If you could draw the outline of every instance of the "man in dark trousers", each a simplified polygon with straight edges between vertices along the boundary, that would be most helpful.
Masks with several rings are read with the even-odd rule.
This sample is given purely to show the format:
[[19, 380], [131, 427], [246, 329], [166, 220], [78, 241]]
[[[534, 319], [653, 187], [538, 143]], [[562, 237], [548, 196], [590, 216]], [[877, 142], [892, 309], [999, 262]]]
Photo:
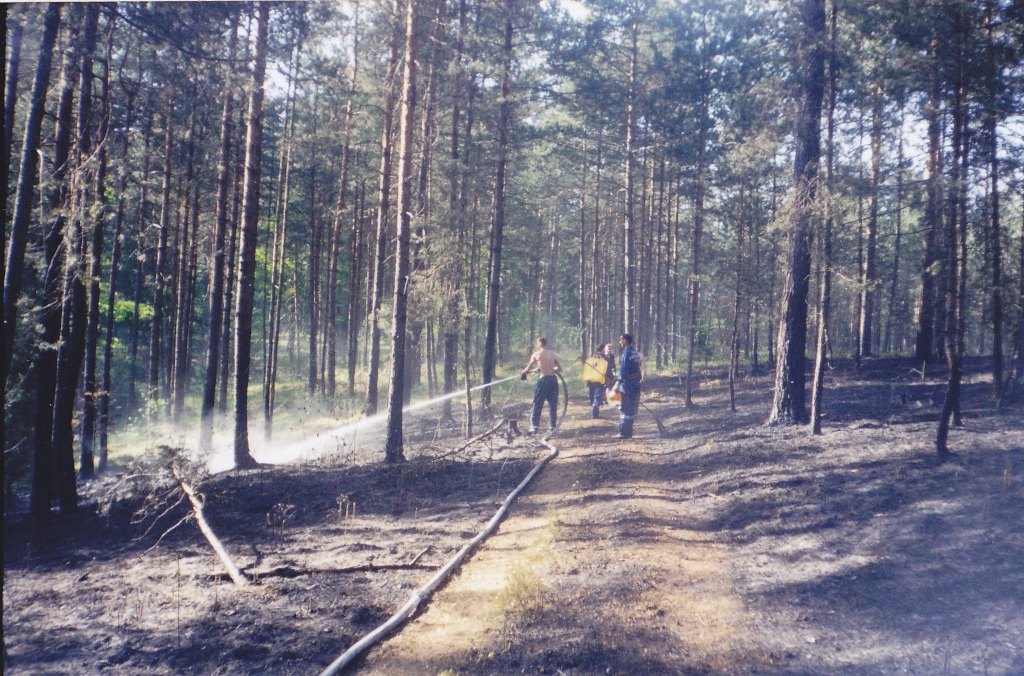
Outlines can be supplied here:
[[638, 411], [641, 385], [643, 379], [642, 370], [642, 359], [640, 354], [634, 347], [632, 334], [624, 333], [621, 337], [619, 343], [623, 351], [621, 355], [619, 373], [614, 389], [620, 393], [622, 397], [620, 404], [620, 419], [617, 437], [623, 439], [632, 438], [634, 419]]
[[557, 423], [558, 385], [557, 371], [561, 370], [561, 365], [556, 354], [547, 348], [546, 338], [541, 337], [536, 340], [536, 349], [525, 368], [521, 372], [521, 377], [523, 381], [536, 363], [540, 374], [534, 394], [530, 433], [535, 433], [540, 420], [541, 411], [545, 402], [549, 403], [550, 429], [554, 430]]

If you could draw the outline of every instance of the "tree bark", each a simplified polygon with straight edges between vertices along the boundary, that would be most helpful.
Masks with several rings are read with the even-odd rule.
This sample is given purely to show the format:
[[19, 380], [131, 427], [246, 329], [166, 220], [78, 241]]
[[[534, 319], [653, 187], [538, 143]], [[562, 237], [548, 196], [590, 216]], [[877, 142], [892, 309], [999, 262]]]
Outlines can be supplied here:
[[[99, 398], [96, 375], [100, 314], [100, 299], [106, 212], [107, 208], [105, 195], [108, 152], [108, 134], [111, 116], [109, 87], [110, 81], [109, 73], [113, 40], [112, 26], [108, 26], [109, 35], [103, 68], [104, 75], [101, 87], [101, 119], [97, 137], [101, 145], [98, 150], [94, 200], [94, 220], [88, 274], [89, 286], [87, 320], [85, 335], [84, 397], [82, 411], [80, 474], [84, 479], [95, 475], [96, 434]], [[92, 73], [88, 72], [89, 79], [84, 79], [82, 84], [89, 86]]]
[[348, 306], [347, 382], [349, 397], [354, 396], [355, 388], [355, 375], [358, 353], [358, 340], [362, 319], [360, 312], [363, 302], [361, 283], [364, 264], [363, 259], [363, 254], [365, 194], [365, 179], [361, 185], [353, 206], [353, 232], [351, 254], [352, 259], [351, 272], [351, 289]]
[[[497, 363], [497, 346], [498, 318], [505, 217], [505, 200], [506, 178], [512, 110], [511, 87], [513, 48], [513, 22], [515, 10], [515, 0], [506, 0], [504, 10], [504, 32], [502, 52], [502, 69], [497, 136], [498, 143], [494, 198], [489, 248], [487, 302], [483, 364], [483, 382], [488, 383], [494, 380]], [[490, 407], [490, 387], [481, 392], [482, 406]]]
[[48, 513], [58, 489], [59, 470], [52, 443], [55, 389], [57, 385], [58, 361], [57, 348], [61, 333], [62, 277], [65, 266], [63, 260], [66, 218], [65, 211], [70, 205], [70, 191], [66, 182], [70, 160], [75, 80], [74, 73], [80, 42], [72, 31], [84, 22], [83, 9], [77, 5], [72, 11], [69, 27], [69, 45], [64, 54], [62, 65], [54, 140], [52, 183], [53, 189], [48, 200], [48, 210], [56, 213], [45, 232], [44, 253], [43, 307], [40, 319], [42, 328], [41, 347], [33, 366], [36, 373], [36, 396], [33, 489], [30, 508], [33, 514]]
[[237, 249], [245, 168], [244, 159], [245, 133], [244, 115], [238, 127], [240, 135], [236, 138], [235, 171], [232, 206], [232, 213], [229, 221], [230, 239], [225, 267], [224, 304], [222, 319], [221, 346], [220, 352], [224, 356], [221, 360], [220, 387], [218, 402], [218, 413], [227, 414], [228, 385], [233, 365], [233, 339], [235, 334], [231, 323], [234, 312], [233, 302]]
[[[899, 111], [896, 178], [895, 212], [894, 223], [895, 227], [893, 249], [894, 249], [892, 278], [889, 291], [888, 309], [883, 347], [883, 352], [887, 353], [898, 352], [903, 341], [896, 338], [894, 327], [898, 318], [902, 317], [899, 299], [899, 289], [902, 248], [902, 215], [904, 195], [903, 167], [904, 163], [904, 102], [901, 98], [899, 102]], [[903, 330], [898, 330], [898, 336], [905, 335]]]
[[[222, 108], [221, 127], [217, 180], [217, 189], [213, 249], [213, 259], [211, 264], [209, 296], [210, 300], [210, 318], [203, 395], [200, 413], [200, 448], [206, 450], [212, 449], [213, 422], [217, 387], [217, 379], [221, 357], [221, 333], [224, 329], [223, 325], [225, 248], [228, 213], [228, 199], [231, 187], [231, 141], [234, 135], [233, 121], [234, 113], [233, 89], [229, 85], [225, 90]], [[229, 47], [229, 57], [233, 62], [236, 52], [238, 21], [237, 15], [233, 21]]]
[[117, 286], [123, 237], [122, 233], [126, 207], [126, 198], [129, 173], [129, 153], [131, 142], [130, 130], [134, 121], [134, 103], [137, 89], [131, 87], [127, 93], [125, 124], [122, 134], [122, 145], [117, 194], [118, 198], [112, 240], [111, 265], [108, 279], [107, 314], [105, 320], [105, 335], [103, 372], [98, 404], [98, 435], [97, 472], [103, 472], [107, 466], [108, 448], [108, 430], [110, 419], [110, 406], [112, 382], [113, 340]]
[[[189, 258], [195, 245], [194, 228], [190, 226], [196, 214], [193, 204], [199, 188], [195, 167], [195, 150], [198, 144], [196, 138], [198, 131], [194, 102], [190, 118], [188, 136], [189, 146], [184, 187], [183, 202], [184, 214], [180, 223], [175, 267], [177, 272], [173, 277], [173, 327], [171, 353], [172, 360], [169, 373], [172, 399], [169, 403], [172, 413], [172, 419], [175, 424], [180, 424], [184, 411], [184, 403], [188, 366], [187, 335], [192, 313], [189, 300], [190, 272]], [[198, 93], [193, 91], [193, 102]]]
[[825, 13], [823, 0], [804, 0], [802, 7], [803, 28], [801, 32], [800, 62], [801, 107], [796, 130], [797, 147], [794, 168], [794, 212], [790, 229], [788, 262], [783, 292], [783, 315], [777, 338], [774, 398], [769, 424], [806, 422], [807, 418], [805, 407], [805, 359], [808, 289], [809, 285], [812, 206], [815, 200], [820, 154], [820, 122], [824, 83], [824, 52], [822, 41], [825, 35]]
[[589, 342], [588, 338], [587, 309], [586, 260], [587, 256], [586, 237], [586, 223], [587, 167], [587, 145], [585, 137], [583, 142], [580, 181], [579, 216], [579, 253], [577, 261], [578, 278], [577, 283], [578, 305], [578, 326], [580, 334], [579, 353], [581, 359], [587, 359]]
[[[945, 230], [947, 278], [946, 291], [946, 356], [949, 373], [947, 388], [936, 436], [936, 450], [940, 461], [951, 456], [947, 443], [951, 420], [959, 427], [958, 414], [963, 365], [965, 313], [966, 242], [967, 228], [964, 200], [965, 189], [961, 182], [966, 182], [967, 148], [967, 117], [965, 97], [964, 46], [966, 31], [964, 11], [961, 7], [953, 17], [956, 43], [956, 54], [953, 69], [953, 103], [952, 158], [950, 167], [949, 214]], [[961, 161], [965, 170], [961, 172]]]
[[838, 0], [832, 0], [829, 10], [828, 47], [828, 77], [826, 131], [826, 160], [827, 202], [821, 242], [821, 270], [818, 323], [817, 328], [810, 421], [812, 434], [820, 435], [823, 412], [824, 374], [825, 370], [831, 315], [832, 277], [832, 232], [834, 224], [834, 169], [835, 147], [834, 141], [838, 70]]
[[60, 509], [64, 515], [77, 509], [78, 496], [74, 462], [73, 416], [85, 346], [87, 303], [84, 279], [84, 260], [87, 250], [84, 224], [87, 187], [83, 163], [91, 149], [91, 131], [89, 127], [92, 109], [92, 53], [95, 46], [99, 9], [98, 5], [90, 5], [85, 10], [81, 36], [77, 122], [77, 147], [73, 160], [75, 169], [71, 176], [71, 228], [65, 231], [64, 273], [59, 346], [57, 352], [57, 377], [53, 403], [53, 419], [51, 437], [52, 452], [55, 463]]
[[636, 110], [636, 82], [638, 63], [638, 19], [634, 16], [630, 24], [630, 62], [627, 86], [625, 156], [625, 211], [623, 231], [623, 266], [624, 274], [623, 297], [623, 332], [634, 332], [635, 312], [635, 281], [636, 255], [634, 249], [634, 157]]
[[[264, 368], [263, 406], [264, 412], [264, 434], [267, 441], [272, 437], [273, 419], [275, 405], [281, 323], [284, 301], [284, 272], [291, 188], [291, 155], [294, 131], [295, 88], [301, 53], [301, 44], [295, 44], [289, 61], [287, 94], [286, 98], [284, 128], [279, 157], [277, 184], [278, 188], [275, 212], [275, 225], [271, 256], [270, 282], [271, 286], [270, 314]], [[297, 285], [293, 285], [296, 295], [298, 291]]]
[[925, 235], [923, 257], [921, 268], [921, 293], [919, 301], [918, 324], [915, 342], [915, 360], [923, 366], [935, 360], [937, 355], [935, 330], [937, 297], [936, 290], [936, 267], [939, 261], [939, 237], [943, 229], [941, 203], [942, 197], [941, 98], [941, 82], [937, 73], [938, 67], [937, 63], [938, 39], [933, 36], [929, 49], [929, 60], [933, 65], [930, 71], [930, 84], [927, 102], [923, 108], [927, 123], [928, 151], [926, 187], [926, 200], [924, 217]]
[[876, 85], [876, 89], [873, 96], [871, 138], [871, 191], [864, 265], [861, 284], [859, 347], [859, 357], [874, 355], [874, 317], [877, 300], [877, 253], [879, 194], [881, 170], [881, 142], [883, 95], [880, 85]]
[[[997, 114], [996, 110], [998, 94], [997, 74], [993, 71], [988, 78], [988, 99], [986, 103], [987, 111], [985, 117], [989, 146], [990, 184], [990, 229], [988, 235], [991, 248], [991, 286], [990, 303], [993, 333], [992, 342], [992, 355], [993, 393], [998, 407], [1001, 403], [1005, 391], [1004, 372], [1003, 337], [1002, 262], [1002, 251], [1000, 213]], [[985, 4], [985, 22], [987, 50], [993, 64], [997, 63], [993, 33], [993, 16], [995, 1], [987, 0]]]
[[[47, 94], [51, 73], [53, 49], [59, 28], [62, 4], [53, 3], [47, 6], [29, 105], [26, 117], [9, 243], [5, 262], [3, 312], [3, 336], [0, 342], [0, 388], [5, 390], [11, 365], [14, 333], [16, 329], [17, 307], [20, 294], [26, 247], [28, 242], [28, 230], [33, 208], [38, 178], [39, 151]], [[10, 107], [13, 113], [13, 99]]]
[[[353, 7], [353, 56], [348, 98], [345, 105], [343, 129], [344, 138], [341, 161], [341, 172], [334, 218], [332, 243], [328, 276], [327, 320], [326, 351], [326, 397], [333, 401], [336, 394], [337, 311], [338, 271], [340, 253], [342, 249], [342, 228], [347, 199], [349, 172], [351, 162], [350, 157], [352, 123], [354, 112], [353, 99], [356, 93], [359, 61], [359, 40], [358, 1]], [[353, 255], [350, 275], [351, 295], [358, 295], [358, 284], [360, 269], [357, 263], [358, 218], [354, 218], [351, 251]], [[349, 311], [354, 306], [350, 302]], [[351, 342], [352, 332], [349, 336]]]
[[730, 408], [732, 412], [736, 413], [735, 388], [735, 382], [737, 375], [739, 359], [739, 332], [742, 295], [743, 270], [745, 239], [745, 192], [742, 186], [739, 192], [739, 199], [736, 231], [737, 243], [734, 302], [732, 325], [732, 332], [730, 342], [730, 363], [728, 377]]
[[1018, 289], [1017, 293], [1019, 312], [1016, 332], [1015, 349], [1016, 356], [1015, 373], [1015, 388], [1019, 390], [1024, 387], [1024, 198], [1022, 198], [1022, 206], [1021, 210], [1022, 216], [1018, 266]]
[[237, 468], [251, 467], [256, 464], [249, 450], [248, 433], [248, 388], [250, 372], [252, 328], [255, 282], [255, 257], [257, 244], [263, 128], [264, 81], [267, 57], [270, 4], [260, 1], [256, 6], [257, 31], [255, 61], [252, 73], [251, 90], [248, 108], [245, 165], [245, 177], [242, 202], [243, 224], [240, 237], [235, 320], [237, 334], [235, 347], [234, 462]]
[[386, 95], [381, 143], [381, 155], [374, 262], [373, 291], [370, 312], [370, 351], [367, 390], [364, 411], [365, 416], [375, 414], [378, 409], [379, 387], [378, 383], [380, 364], [380, 314], [385, 282], [385, 266], [387, 248], [393, 147], [392, 130], [396, 97], [396, 83], [399, 58], [397, 29], [392, 36], [389, 52], [389, 68], [386, 86]]
[[698, 114], [698, 141], [695, 185], [693, 226], [691, 236], [691, 273], [689, 293], [688, 330], [688, 342], [686, 388], [684, 404], [688, 409], [693, 406], [692, 396], [693, 388], [693, 369], [699, 318], [701, 275], [701, 246], [703, 233], [705, 185], [704, 180], [706, 157], [706, 148], [708, 101], [707, 67], [702, 47], [700, 80], [701, 84], [701, 99]]
[[[456, 36], [452, 90], [451, 135], [449, 178], [449, 196], [448, 213], [455, 240], [459, 237], [463, 227], [464, 215], [460, 209], [460, 179], [463, 173], [464, 154], [460, 148], [460, 123], [462, 98], [465, 94], [464, 38], [467, 17], [466, 0], [458, 0], [458, 28]], [[452, 262], [452, 273], [446, 280], [445, 314], [443, 324], [443, 389], [445, 394], [453, 392], [457, 386], [458, 368], [457, 364], [459, 339], [458, 330], [462, 317], [460, 311], [461, 290], [464, 267], [463, 256], [459, 252]], [[453, 420], [452, 399], [443, 401], [442, 418], [447, 421]]]
[[[6, 271], [7, 213], [9, 190], [9, 172], [13, 141], [13, 130], [20, 63], [20, 56], [22, 37], [22, 26], [16, 22], [8, 22], [8, 6], [4, 5], [0, 10], [2, 21], [2, 34], [0, 38], [0, 55], [6, 57], [8, 38], [8, 26], [10, 34], [10, 59], [0, 58], [0, 81], [5, 82], [3, 125], [0, 131], [0, 287], [4, 287]], [[0, 412], [6, 411], [6, 372], [9, 364], [2, 357], [5, 348], [0, 345], [0, 361], [4, 361], [0, 368]], [[6, 426], [5, 416], [0, 413], [0, 448], [6, 448]]]
[[399, 150], [397, 239], [392, 336], [391, 370], [388, 403], [388, 428], [385, 446], [385, 460], [389, 463], [404, 462], [403, 441], [403, 414], [406, 347], [407, 308], [410, 268], [410, 248], [413, 134], [416, 96], [416, 42], [415, 37], [417, 0], [408, 0], [406, 15], [406, 27], [400, 124], [400, 146]]
[[169, 99], [164, 118], [165, 136], [161, 210], [156, 259], [154, 300], [153, 305], [153, 316], [151, 328], [148, 383], [150, 388], [149, 397], [156, 399], [159, 395], [162, 351], [161, 347], [164, 316], [164, 299], [166, 284], [166, 276], [168, 240], [170, 232], [170, 212], [173, 144], [173, 101]]

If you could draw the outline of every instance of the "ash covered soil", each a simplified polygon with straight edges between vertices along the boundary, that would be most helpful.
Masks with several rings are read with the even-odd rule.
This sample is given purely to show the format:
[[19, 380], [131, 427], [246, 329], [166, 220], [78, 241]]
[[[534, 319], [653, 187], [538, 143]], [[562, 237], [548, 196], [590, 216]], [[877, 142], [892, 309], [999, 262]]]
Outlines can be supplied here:
[[[684, 409], [679, 379], [655, 378], [648, 381], [634, 440], [615, 440], [612, 410], [592, 421], [581, 397], [574, 394], [564, 426], [553, 439], [561, 454], [515, 504], [510, 517], [412, 622], [356, 663], [355, 672], [376, 674], [467, 673], [1024, 673], [1024, 408], [1019, 401], [995, 410], [983, 361], [970, 364], [964, 394], [962, 427], [951, 432], [952, 462], [937, 463], [932, 445], [946, 377], [938, 368], [923, 381], [906, 360], [879, 360], [831, 372], [823, 436], [812, 436], [802, 427], [763, 427], [771, 397], [770, 375], [747, 376], [737, 387], [737, 412], [729, 411], [726, 383], [705, 372], [692, 409]], [[243, 570], [257, 583], [243, 589], [233, 586], [192, 522], [161, 535], [188, 513], [172, 501], [139, 521], [128, 499], [100, 511], [89, 501], [71, 521], [5, 523], [4, 622], [7, 673], [309, 673], [318, 671], [388, 616], [490, 518], [500, 502], [545, 451], [528, 438], [493, 437], [452, 454], [462, 442], [454, 431], [437, 438], [423, 425], [403, 466], [322, 462], [215, 475], [202, 484], [207, 518]], [[89, 484], [88, 496], [104, 496], [118, 477]]]

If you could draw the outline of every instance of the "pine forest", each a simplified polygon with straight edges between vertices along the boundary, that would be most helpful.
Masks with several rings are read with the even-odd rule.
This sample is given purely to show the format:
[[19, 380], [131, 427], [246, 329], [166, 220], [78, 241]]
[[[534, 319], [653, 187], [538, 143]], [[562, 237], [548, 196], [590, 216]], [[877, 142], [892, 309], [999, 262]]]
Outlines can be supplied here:
[[0, 341], [4, 517], [4, 668], [10, 672], [322, 673], [1021, 673], [1024, 664], [1024, 196], [1024, 5], [1006, 0], [368, 0], [259, 2], [100, 2], [0, 4], [4, 106], [0, 151], [3, 329]]

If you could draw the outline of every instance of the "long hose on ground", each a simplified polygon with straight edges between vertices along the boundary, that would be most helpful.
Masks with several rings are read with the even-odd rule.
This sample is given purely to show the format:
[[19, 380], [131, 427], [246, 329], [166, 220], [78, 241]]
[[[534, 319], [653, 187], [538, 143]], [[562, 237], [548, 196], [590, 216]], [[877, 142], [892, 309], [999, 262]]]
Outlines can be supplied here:
[[[508, 496], [494, 515], [477, 535], [460, 549], [428, 582], [414, 591], [406, 603], [386, 621], [373, 630], [353, 645], [322, 671], [321, 676], [332, 676], [340, 673], [360, 655], [408, 620], [416, 611], [451, 574], [454, 570], [466, 560], [476, 547], [494, 532], [516, 499], [551, 460], [558, 456], [558, 449], [549, 442], [558, 429], [558, 424], [555, 428], [539, 439], [539, 443], [549, 451]], [[568, 391], [564, 378], [558, 373], [564, 394], [561, 421], [564, 417], [567, 409]]]

